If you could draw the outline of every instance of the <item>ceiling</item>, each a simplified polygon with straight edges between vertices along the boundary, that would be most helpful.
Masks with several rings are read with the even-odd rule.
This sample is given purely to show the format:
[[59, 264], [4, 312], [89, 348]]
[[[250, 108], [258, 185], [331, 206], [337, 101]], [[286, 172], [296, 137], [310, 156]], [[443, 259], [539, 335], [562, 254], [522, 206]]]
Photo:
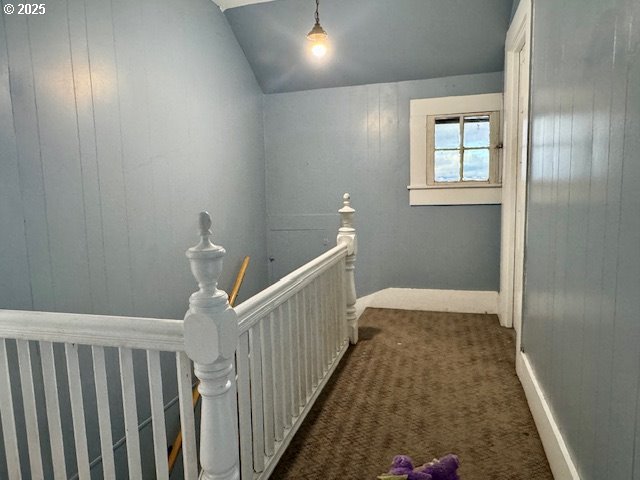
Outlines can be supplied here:
[[233, 8], [245, 5], [252, 4], [268, 2], [274, 0], [213, 0], [220, 8], [223, 11], [229, 8]]
[[331, 40], [331, 50], [323, 62], [314, 62], [306, 49], [305, 34], [313, 27], [315, 0], [216, 0], [224, 12], [264, 92], [271, 93], [305, 90], [320, 88], [433, 78], [456, 75], [501, 71], [503, 67], [504, 41], [509, 22], [513, 0], [320, 0], [320, 19]]

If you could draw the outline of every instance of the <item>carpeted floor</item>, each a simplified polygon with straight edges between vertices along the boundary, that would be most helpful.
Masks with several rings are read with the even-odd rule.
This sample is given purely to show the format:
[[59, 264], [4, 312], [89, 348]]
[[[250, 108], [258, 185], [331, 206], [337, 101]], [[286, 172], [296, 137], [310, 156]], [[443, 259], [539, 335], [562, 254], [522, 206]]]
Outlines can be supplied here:
[[294, 439], [271, 478], [275, 480], [372, 480], [385, 471], [394, 454], [408, 454], [419, 464], [451, 452], [458, 454], [461, 461], [460, 475], [462, 480], [553, 480], [520, 384], [515, 373], [513, 331], [501, 328], [495, 315], [464, 314], [377, 309], [367, 309], [360, 320], [360, 342], [349, 350]]

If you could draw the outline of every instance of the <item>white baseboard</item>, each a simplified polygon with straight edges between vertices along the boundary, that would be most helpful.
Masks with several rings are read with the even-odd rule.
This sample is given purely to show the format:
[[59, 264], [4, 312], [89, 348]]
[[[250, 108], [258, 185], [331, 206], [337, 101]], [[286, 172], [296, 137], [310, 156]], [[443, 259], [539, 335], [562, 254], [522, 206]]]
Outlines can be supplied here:
[[356, 313], [359, 317], [366, 307], [387, 308], [410, 310], [470, 313], [485, 313], [494, 314], [498, 312], [499, 300], [499, 293], [495, 291], [477, 291], [455, 290], [425, 289], [393, 288], [388, 288], [360, 298], [356, 301]]
[[516, 357], [516, 370], [523, 387], [529, 406], [537, 428], [553, 475], [556, 480], [581, 480], [576, 468], [571, 458], [565, 442], [554, 418], [551, 410], [526, 354], [518, 351]]

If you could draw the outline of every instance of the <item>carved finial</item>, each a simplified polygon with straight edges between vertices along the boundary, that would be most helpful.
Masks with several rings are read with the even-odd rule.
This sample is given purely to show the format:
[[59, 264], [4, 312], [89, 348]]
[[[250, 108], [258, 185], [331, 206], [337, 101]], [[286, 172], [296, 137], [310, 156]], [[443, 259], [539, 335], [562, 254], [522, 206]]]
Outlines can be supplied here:
[[352, 228], [353, 226], [353, 215], [355, 211], [351, 206], [350, 199], [350, 194], [346, 192], [343, 196], [343, 207], [338, 210], [341, 216], [341, 227], [345, 227]]
[[206, 211], [202, 211], [199, 215], [199, 220], [200, 234], [203, 238], [206, 237], [208, 238], [212, 233], [211, 230], [212, 222], [210, 214]]
[[199, 214], [199, 233], [201, 238], [199, 243], [195, 246], [187, 250], [186, 254], [190, 261], [192, 272], [200, 287], [200, 291], [195, 293], [191, 298], [193, 307], [196, 303], [199, 306], [206, 304], [210, 299], [224, 296], [226, 302], [226, 293], [217, 290], [217, 282], [222, 270], [222, 260], [226, 252], [223, 247], [213, 244], [210, 238], [212, 235], [211, 229], [212, 221], [208, 212], [204, 211]]
[[217, 247], [211, 242], [210, 238], [212, 235], [211, 227], [212, 225], [212, 220], [210, 214], [206, 211], [202, 211], [199, 215], [199, 232], [201, 239], [198, 245], [192, 248], [192, 250], [209, 250]]

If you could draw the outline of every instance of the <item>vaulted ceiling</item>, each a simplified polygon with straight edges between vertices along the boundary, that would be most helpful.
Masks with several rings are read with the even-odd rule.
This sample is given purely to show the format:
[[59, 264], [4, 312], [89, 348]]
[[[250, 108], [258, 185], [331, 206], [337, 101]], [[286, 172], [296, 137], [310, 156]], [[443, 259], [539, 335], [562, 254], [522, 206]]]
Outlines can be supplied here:
[[456, 75], [499, 71], [503, 69], [504, 41], [509, 22], [513, 0], [320, 0], [320, 19], [331, 40], [331, 52], [322, 62], [313, 61], [306, 48], [305, 36], [314, 23], [315, 0], [218, 0], [264, 92], [271, 93], [330, 87], [433, 78]]

